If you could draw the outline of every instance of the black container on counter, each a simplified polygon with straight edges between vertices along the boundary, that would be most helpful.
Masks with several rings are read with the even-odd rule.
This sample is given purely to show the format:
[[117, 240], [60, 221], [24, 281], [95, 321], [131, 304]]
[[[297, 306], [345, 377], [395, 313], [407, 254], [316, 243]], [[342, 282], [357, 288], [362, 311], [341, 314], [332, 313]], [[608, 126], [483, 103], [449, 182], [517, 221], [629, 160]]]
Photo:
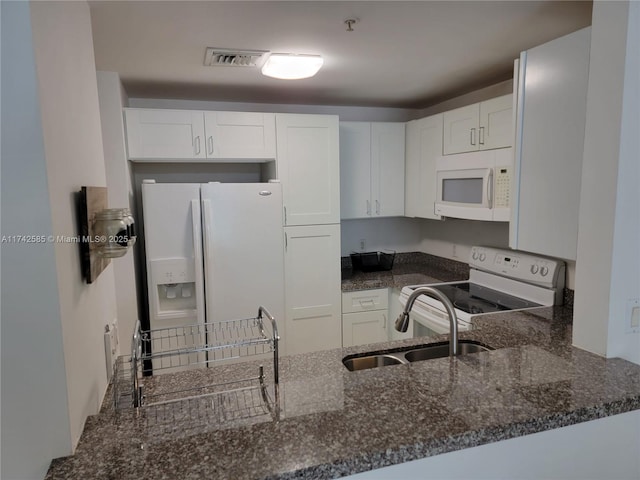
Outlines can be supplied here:
[[385, 252], [379, 252], [372, 252], [352, 253], [350, 256], [352, 265], [354, 270], [359, 270], [364, 272], [383, 271], [388, 271], [392, 269], [395, 257], [395, 251]]

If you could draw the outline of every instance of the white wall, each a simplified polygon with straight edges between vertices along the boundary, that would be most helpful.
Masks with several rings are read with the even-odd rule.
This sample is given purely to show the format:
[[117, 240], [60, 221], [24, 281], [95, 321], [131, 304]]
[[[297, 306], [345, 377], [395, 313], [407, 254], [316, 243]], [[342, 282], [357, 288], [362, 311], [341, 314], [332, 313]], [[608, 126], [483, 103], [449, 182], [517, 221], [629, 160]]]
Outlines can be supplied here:
[[394, 250], [398, 252], [411, 252], [420, 251], [421, 245], [421, 220], [401, 217], [392, 217], [388, 218], [341, 220], [341, 256], [347, 256], [351, 253], [362, 251], [360, 247], [360, 240], [365, 240], [365, 251]]
[[[117, 72], [97, 72], [97, 81], [106, 174], [106, 184], [109, 196], [109, 206], [115, 208], [130, 208], [137, 221], [135, 205], [132, 168], [127, 156], [122, 108], [127, 106], [128, 100]], [[115, 287], [116, 291], [119, 347], [120, 354], [129, 354], [131, 347], [131, 340], [135, 325], [140, 314], [138, 306], [138, 293], [136, 283], [136, 260], [134, 256], [135, 251], [131, 251], [123, 257], [112, 260], [114, 275], [117, 280]]]
[[[482, 245], [508, 249], [508, 222], [489, 222], [465, 220], [449, 218], [445, 220], [423, 220], [421, 251], [434, 255], [467, 263], [472, 245]], [[455, 256], [453, 250], [453, 245], [455, 245]]]
[[[48, 243], [3, 243], [1, 273], [1, 390], [2, 394], [1, 431], [2, 460], [0, 477], [4, 479], [32, 479], [43, 478], [51, 459], [71, 453], [71, 446], [61, 316], [54, 244]], [[2, 126], [1, 159], [1, 175], [2, 235], [49, 235], [53, 233], [45, 157], [32, 38], [29, 4], [25, 2], [1, 2], [1, 122]]]
[[421, 110], [416, 111], [415, 116], [410, 119], [417, 119], [454, 109], [511, 93], [513, 92], [513, 80], [507, 80], [502, 82], [473, 91], [444, 101]]
[[[74, 235], [78, 233], [75, 203], [75, 195], [83, 185], [105, 186], [106, 182], [98, 97], [89, 8], [87, 2], [31, 2], [30, 6], [47, 172], [53, 235]], [[77, 244], [55, 243], [55, 253], [68, 397], [68, 406], [72, 446], [76, 445], [88, 415], [97, 413], [107, 386], [103, 337], [104, 326], [115, 319], [117, 314], [113, 266], [107, 267], [92, 285], [87, 285], [81, 276], [80, 257]], [[26, 193], [30, 191], [29, 185], [22, 185]]]
[[383, 121], [392, 122], [396, 121], [403, 122], [413, 118], [416, 111], [411, 109], [343, 106], [306, 105], [227, 102], [199, 101], [184, 100], [130, 98], [129, 103], [130, 107], [145, 108], [161, 108], [195, 110], [243, 111], [310, 114], [324, 114], [339, 115], [341, 121]]
[[625, 310], [628, 299], [640, 299], [640, 259], [638, 249], [640, 242], [638, 187], [640, 179], [638, 175], [638, 133], [639, 129], [638, 74], [639, 51], [638, 34], [638, 2], [594, 2], [593, 13], [590, 64], [579, 224], [573, 336], [574, 345], [601, 355], [619, 356], [640, 364], [640, 334], [626, 334]]

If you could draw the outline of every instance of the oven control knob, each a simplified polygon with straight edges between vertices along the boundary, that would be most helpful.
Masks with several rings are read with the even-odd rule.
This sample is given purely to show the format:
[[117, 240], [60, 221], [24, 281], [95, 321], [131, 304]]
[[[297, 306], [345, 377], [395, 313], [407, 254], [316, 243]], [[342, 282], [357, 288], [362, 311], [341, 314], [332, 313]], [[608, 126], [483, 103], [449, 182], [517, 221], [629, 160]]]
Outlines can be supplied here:
[[472, 254], [472, 256], [473, 260], [477, 260], [478, 258], [478, 252], [474, 250]]
[[479, 260], [482, 261], [484, 261], [486, 259], [486, 255], [485, 253], [481, 253], [479, 256]]
[[540, 270], [540, 274], [543, 276], [546, 276], [548, 274], [549, 270], [547, 266], [542, 266]]
[[530, 270], [532, 274], [536, 274], [537, 273], [539, 269], [538, 265], [533, 264], [532, 266], [531, 264], [531, 268]]

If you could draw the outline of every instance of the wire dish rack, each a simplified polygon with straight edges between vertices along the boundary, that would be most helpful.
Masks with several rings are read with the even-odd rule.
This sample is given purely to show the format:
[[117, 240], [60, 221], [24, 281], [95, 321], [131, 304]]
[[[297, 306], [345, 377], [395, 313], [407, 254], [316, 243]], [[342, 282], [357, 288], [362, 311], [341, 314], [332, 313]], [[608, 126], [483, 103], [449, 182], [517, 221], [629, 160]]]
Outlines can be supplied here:
[[[132, 408], [143, 412], [148, 426], [160, 430], [156, 433], [165, 433], [162, 428], [173, 429], [179, 421], [181, 430], [196, 429], [206, 425], [215, 424], [219, 426], [231, 421], [238, 421], [261, 417], [278, 418], [278, 399], [279, 369], [278, 362], [278, 332], [275, 318], [261, 305], [257, 317], [211, 323], [204, 323], [141, 331], [139, 321], [133, 334], [131, 356], [122, 356], [117, 359], [113, 384], [114, 404], [116, 411]], [[272, 360], [273, 385], [269, 386], [263, 365], [239, 363], [248, 357]], [[215, 378], [221, 376], [234, 381], [214, 382]], [[257, 369], [256, 375], [246, 377], [248, 369]], [[207, 367], [220, 366], [214, 370]]]

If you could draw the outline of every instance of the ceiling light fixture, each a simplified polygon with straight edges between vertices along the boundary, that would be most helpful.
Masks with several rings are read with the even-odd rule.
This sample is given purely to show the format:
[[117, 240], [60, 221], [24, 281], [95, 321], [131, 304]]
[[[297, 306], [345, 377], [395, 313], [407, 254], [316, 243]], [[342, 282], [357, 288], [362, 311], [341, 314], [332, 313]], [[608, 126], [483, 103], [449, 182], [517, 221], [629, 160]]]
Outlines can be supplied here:
[[308, 78], [314, 76], [323, 65], [323, 58], [319, 55], [296, 54], [272, 53], [268, 58], [261, 70], [263, 75], [275, 78], [288, 80]]

